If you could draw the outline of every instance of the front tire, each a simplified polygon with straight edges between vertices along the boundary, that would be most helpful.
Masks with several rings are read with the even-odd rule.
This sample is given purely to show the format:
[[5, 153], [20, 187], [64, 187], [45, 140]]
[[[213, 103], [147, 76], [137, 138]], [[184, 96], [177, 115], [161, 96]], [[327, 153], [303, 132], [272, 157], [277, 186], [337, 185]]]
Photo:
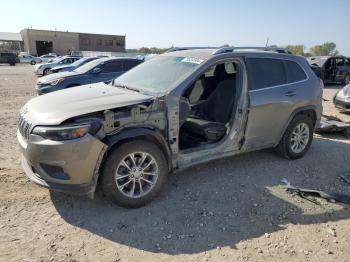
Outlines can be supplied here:
[[50, 68], [46, 68], [43, 72], [43, 74], [44, 76], [49, 74]]
[[350, 82], [350, 75], [349, 74], [345, 76], [343, 82], [344, 85], [348, 85]]
[[135, 208], [145, 205], [154, 199], [159, 193], [166, 180], [168, 172], [166, 160], [163, 153], [158, 146], [150, 142], [142, 140], [136, 140], [134, 141], [126, 142], [122, 144], [110, 153], [105, 163], [102, 175], [101, 182], [102, 189], [104, 193], [110, 200], [116, 204], [124, 207]]
[[30, 62], [31, 65], [35, 65], [36, 63], [34, 60]]
[[298, 159], [304, 156], [308, 150], [312, 142], [313, 136], [313, 132], [314, 128], [313, 121], [306, 115], [298, 115], [291, 121], [286, 130], [280, 142], [276, 148], [277, 152], [284, 158], [293, 160]]

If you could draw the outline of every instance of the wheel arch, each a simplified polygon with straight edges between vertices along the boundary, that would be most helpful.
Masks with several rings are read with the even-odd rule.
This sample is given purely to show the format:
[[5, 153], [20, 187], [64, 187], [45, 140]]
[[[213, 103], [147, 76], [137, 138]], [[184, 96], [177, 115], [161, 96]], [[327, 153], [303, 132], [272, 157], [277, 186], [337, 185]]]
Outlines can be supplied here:
[[152, 142], [156, 144], [163, 153], [167, 161], [168, 169], [169, 173], [172, 169], [171, 152], [167, 143], [164, 137], [159, 130], [153, 128], [145, 127], [132, 127], [128, 128], [125, 128], [121, 131], [116, 134], [107, 136], [101, 141], [107, 145], [107, 150], [101, 165], [102, 166], [104, 161], [108, 157], [109, 153], [115, 149], [121, 144], [131, 140], [140, 139]]
[[277, 143], [277, 145], [283, 136], [290, 123], [296, 116], [301, 115], [306, 115], [312, 119], [312, 122], [315, 129], [316, 127], [317, 117], [316, 108], [317, 107], [313, 106], [309, 105], [311, 106], [307, 106], [299, 108], [298, 108], [295, 110], [293, 112], [290, 116], [286, 124], [283, 129], [283, 132], [281, 132], [280, 136]]

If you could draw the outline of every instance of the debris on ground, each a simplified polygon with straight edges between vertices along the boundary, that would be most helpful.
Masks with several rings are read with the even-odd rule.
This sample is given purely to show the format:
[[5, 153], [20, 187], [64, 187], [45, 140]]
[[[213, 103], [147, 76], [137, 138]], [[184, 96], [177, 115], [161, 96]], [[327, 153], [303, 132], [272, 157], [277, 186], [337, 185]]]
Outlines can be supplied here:
[[317, 126], [316, 132], [320, 134], [323, 133], [339, 133], [346, 137], [350, 137], [350, 123], [344, 122], [340, 119], [336, 117], [332, 116], [330, 116], [322, 115], [322, 117], [318, 127]]
[[346, 174], [340, 175], [339, 177], [345, 182], [349, 184], [350, 184], [350, 173], [348, 173]]
[[319, 197], [331, 202], [338, 202], [348, 204], [350, 204], [350, 195], [343, 194], [334, 192], [331, 193], [317, 190], [302, 188], [300, 188], [292, 186], [288, 180], [284, 178], [282, 182], [286, 184], [287, 188], [287, 192], [294, 193], [305, 199], [310, 201], [316, 204], [318, 204], [317, 202], [309, 198], [308, 197], [308, 196], [315, 197]]

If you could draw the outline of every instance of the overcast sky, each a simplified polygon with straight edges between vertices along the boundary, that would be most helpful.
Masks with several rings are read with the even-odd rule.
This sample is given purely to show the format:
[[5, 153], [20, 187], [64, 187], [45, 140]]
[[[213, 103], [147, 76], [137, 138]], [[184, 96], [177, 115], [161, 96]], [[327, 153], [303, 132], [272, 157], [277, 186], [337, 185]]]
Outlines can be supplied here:
[[268, 36], [270, 40], [269, 44], [283, 45], [294, 44], [303, 44], [308, 47], [328, 41], [332, 41], [337, 44], [337, 48], [343, 55], [350, 55], [350, 0], [282, 0], [235, 0], [218, 1], [210, 0], [181, 0], [173, 1], [149, 0], [145, 1], [139, 0], [95, 0], [62, 0], [56, 1], [27, 0], [23, 1], [5, 1], [1, 3], [0, 32], [18, 32], [24, 28], [58, 30], [80, 32], [114, 34], [126, 35], [126, 48], [135, 48], [143, 46], [151, 47], [188, 46], [217, 46], [225, 44], [240, 46], [264, 46]]

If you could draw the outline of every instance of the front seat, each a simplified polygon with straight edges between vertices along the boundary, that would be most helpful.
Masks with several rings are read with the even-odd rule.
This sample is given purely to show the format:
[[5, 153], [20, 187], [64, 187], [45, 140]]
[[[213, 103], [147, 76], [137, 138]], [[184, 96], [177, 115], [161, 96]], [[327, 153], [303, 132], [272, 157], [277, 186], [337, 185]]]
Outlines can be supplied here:
[[228, 79], [219, 83], [217, 87], [201, 107], [200, 118], [196, 115], [188, 117], [182, 127], [183, 130], [191, 135], [198, 136], [204, 139], [209, 142], [214, 142], [220, 140], [224, 136], [226, 132], [226, 128], [225, 124], [230, 121], [231, 113], [233, 108], [233, 104], [235, 99], [235, 79]]

